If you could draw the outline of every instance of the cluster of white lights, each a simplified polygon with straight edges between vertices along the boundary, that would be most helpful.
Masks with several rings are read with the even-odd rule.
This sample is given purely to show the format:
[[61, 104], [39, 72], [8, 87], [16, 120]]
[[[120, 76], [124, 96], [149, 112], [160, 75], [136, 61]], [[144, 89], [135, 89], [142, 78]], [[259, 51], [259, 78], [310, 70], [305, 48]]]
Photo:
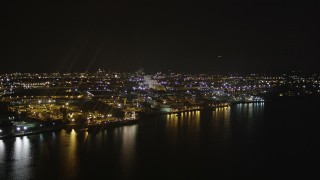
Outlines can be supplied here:
[[[21, 130], [21, 127], [17, 127], [16, 130], [19, 131]], [[25, 125], [23, 128], [23, 130], [27, 130], [28, 129]]]

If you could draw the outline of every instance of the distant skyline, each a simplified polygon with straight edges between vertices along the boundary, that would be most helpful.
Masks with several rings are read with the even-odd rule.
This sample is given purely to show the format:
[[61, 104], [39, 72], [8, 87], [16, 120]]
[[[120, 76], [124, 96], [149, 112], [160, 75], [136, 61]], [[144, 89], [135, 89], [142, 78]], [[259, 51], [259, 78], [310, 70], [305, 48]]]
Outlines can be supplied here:
[[209, 4], [199, 1], [190, 2], [184, 1], [146, 1], [123, 1], [119, 2], [91, 1], [84, 3], [74, 2], [53, 3], [22, 1], [5, 2], [0, 6], [1, 22], [1, 34], [0, 73], [13, 72], [67, 72], [94, 71], [101, 68], [117, 71], [134, 72], [141, 67], [147, 71], [152, 72], [170, 70], [185, 72], [257, 72], [265, 73], [288, 72], [294, 70], [319, 73], [319, 36], [320, 28], [318, 20], [320, 5], [319, 1], [275, 0], [214, 1]]

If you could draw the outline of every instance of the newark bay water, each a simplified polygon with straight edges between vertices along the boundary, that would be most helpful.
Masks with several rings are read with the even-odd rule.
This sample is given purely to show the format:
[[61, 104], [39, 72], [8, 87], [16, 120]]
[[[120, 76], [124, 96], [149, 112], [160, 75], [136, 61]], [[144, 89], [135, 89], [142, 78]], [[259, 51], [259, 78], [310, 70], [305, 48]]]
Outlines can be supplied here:
[[294, 101], [272, 102], [233, 105], [228, 108], [219, 108], [214, 111], [198, 111], [144, 118], [138, 124], [110, 129], [89, 132], [85, 129], [65, 130], [22, 137], [11, 138], [0, 140], [0, 179], [147, 179], [235, 179], [239, 177], [266, 179], [305, 177], [318, 176], [316, 164], [319, 160], [318, 149], [319, 137], [319, 121], [318, 114], [320, 109], [319, 101]]

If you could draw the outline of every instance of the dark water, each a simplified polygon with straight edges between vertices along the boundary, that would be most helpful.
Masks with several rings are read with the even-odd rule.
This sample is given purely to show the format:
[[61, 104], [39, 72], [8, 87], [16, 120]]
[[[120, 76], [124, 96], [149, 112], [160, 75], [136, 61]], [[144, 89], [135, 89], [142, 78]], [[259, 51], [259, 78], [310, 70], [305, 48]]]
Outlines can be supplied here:
[[64, 130], [57, 132], [0, 140], [0, 179], [96, 179], [100, 178], [107, 179], [234, 179], [242, 177], [258, 179], [299, 178], [305, 178], [313, 176], [318, 176], [319, 150], [316, 146], [319, 142], [319, 131], [320, 125], [318, 116], [320, 109], [317, 102], [274, 102], [272, 103], [243, 104], [227, 108], [221, 108], [211, 112], [202, 112], [198, 111], [173, 115], [166, 115], [144, 120], [136, 125], [122, 127], [109, 130], [88, 133], [86, 130], [73, 130], [68, 132]]

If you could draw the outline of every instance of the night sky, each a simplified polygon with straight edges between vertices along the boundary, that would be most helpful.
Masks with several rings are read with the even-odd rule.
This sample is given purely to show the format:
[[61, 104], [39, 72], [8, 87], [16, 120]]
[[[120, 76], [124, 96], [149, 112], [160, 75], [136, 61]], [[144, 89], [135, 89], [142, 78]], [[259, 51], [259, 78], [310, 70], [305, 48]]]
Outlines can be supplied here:
[[320, 4], [319, 0], [307, 0], [303, 1], [287, 0], [219, 0], [211, 2], [193, 1], [167, 1], [161, 0], [129, 1], [97, 1], [89, 0], [83, 3], [68, 1], [61, 3], [56, 3], [28, 1], [10, 1], [2, 2], [0, 6], [1, 20], [1, 34], [0, 73], [11, 72], [61, 72], [96, 71], [99, 67], [116, 71], [133, 72], [141, 68], [148, 72], [171, 70], [183, 72], [285, 72], [293, 70], [301, 70], [307, 72], [319, 72], [319, 36], [320, 30], [319, 21]]

